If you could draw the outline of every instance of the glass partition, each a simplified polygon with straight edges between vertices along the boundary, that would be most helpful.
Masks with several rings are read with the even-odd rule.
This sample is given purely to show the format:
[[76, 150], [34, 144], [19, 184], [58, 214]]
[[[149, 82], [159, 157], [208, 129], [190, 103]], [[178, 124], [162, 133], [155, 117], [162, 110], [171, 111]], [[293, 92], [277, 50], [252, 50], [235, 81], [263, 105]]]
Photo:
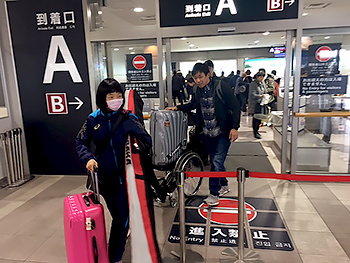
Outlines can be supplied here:
[[[350, 92], [348, 78], [350, 74], [350, 35], [319, 35], [317, 36], [305, 36], [308, 40], [307, 45], [303, 45], [301, 73], [300, 107], [300, 112], [313, 113], [325, 113], [329, 114], [346, 111], [350, 111]], [[349, 173], [349, 165], [350, 121], [349, 117], [334, 117], [330, 116], [324, 117], [300, 118], [299, 127], [297, 155], [297, 171], [302, 172], [325, 173]]]

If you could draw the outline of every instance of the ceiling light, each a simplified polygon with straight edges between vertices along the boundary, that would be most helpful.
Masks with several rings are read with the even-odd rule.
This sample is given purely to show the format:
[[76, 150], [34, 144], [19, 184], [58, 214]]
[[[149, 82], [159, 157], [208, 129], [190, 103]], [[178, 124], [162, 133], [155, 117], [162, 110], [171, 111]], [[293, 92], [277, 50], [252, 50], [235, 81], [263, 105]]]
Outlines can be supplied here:
[[281, 35], [281, 39], [285, 39], [285, 38], [284, 34], [282, 37]]
[[325, 39], [330, 39], [330, 36], [326, 36], [326, 37], [323, 38]]
[[246, 57], [245, 60], [248, 60], [249, 58], [250, 57]]
[[145, 10], [143, 8], [139, 7], [133, 9], [134, 12], [139, 12], [137, 13], [142, 12]]
[[130, 46], [129, 50], [133, 50], [132, 46], [131, 48]]
[[302, 16], [307, 16], [309, 14], [307, 13], [302, 13]]
[[195, 45], [194, 44], [190, 44], [189, 47], [194, 47]]
[[261, 41], [257, 40], [253, 42], [256, 43], [256, 44], [260, 42]]
[[181, 40], [187, 40], [187, 38], [186, 37], [182, 37]]
[[97, 13], [101, 15], [103, 12], [101, 11], [97, 11], [99, 12]]
[[133, 51], [131, 52], [129, 53], [131, 54], [135, 54], [135, 52]]
[[266, 36], [270, 34], [271, 33], [267, 31], [262, 34]]
[[119, 51], [119, 48], [114, 48], [114, 51]]

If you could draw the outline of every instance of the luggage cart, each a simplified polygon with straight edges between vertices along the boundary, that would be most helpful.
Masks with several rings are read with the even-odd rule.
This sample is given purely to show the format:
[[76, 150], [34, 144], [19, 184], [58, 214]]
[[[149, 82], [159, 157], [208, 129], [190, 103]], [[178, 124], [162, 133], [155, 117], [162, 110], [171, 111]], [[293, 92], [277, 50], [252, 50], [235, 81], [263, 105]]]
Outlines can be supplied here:
[[[181, 127], [172, 126], [166, 122], [168, 126], [164, 127], [169, 127], [168, 132], [164, 137], [165, 140], [171, 138], [171, 136], [176, 137], [176, 143], [173, 142], [166, 144], [168, 152], [165, 159], [163, 153], [163, 162], [160, 164], [154, 165], [154, 169], [166, 173], [159, 180], [160, 185], [165, 188], [170, 202], [170, 206], [175, 207], [178, 202], [177, 186], [179, 180], [177, 171], [204, 171], [204, 164], [199, 154], [193, 151], [188, 148], [187, 138], [192, 136], [188, 136], [187, 127], [187, 115], [182, 113], [181, 114], [179, 123], [182, 122]], [[195, 195], [201, 186], [202, 178], [193, 178], [189, 177], [184, 179], [184, 192], [187, 197]], [[153, 152], [157, 152], [158, 143], [161, 143], [158, 138], [154, 138], [160, 134], [153, 133], [152, 140], [153, 138]], [[174, 116], [168, 116], [170, 120], [175, 123]], [[151, 121], [157, 122], [156, 118], [151, 117]], [[177, 132], [177, 129], [184, 130]], [[185, 131], [186, 136], [184, 136], [183, 132]], [[151, 127], [155, 124], [152, 122]]]

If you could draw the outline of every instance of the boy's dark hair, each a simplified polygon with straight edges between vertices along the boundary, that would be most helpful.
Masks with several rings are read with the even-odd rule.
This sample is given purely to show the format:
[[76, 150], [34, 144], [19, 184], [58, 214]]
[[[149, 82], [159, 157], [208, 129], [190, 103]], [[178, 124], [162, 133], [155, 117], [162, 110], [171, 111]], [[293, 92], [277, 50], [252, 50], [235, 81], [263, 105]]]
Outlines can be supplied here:
[[207, 60], [203, 63], [209, 67], [214, 68], [214, 65], [212, 61], [211, 60]]
[[[98, 108], [100, 108], [103, 113], [107, 113], [107, 107], [106, 98], [107, 94], [117, 92], [121, 93], [124, 99], [124, 89], [117, 80], [116, 80], [112, 78], [107, 78], [103, 80], [102, 80], [98, 87], [96, 95], [96, 103]], [[123, 106], [120, 107], [123, 108]]]
[[209, 69], [208, 65], [204, 64], [199, 62], [200, 63], [196, 63], [193, 68], [192, 72], [192, 76], [195, 76], [195, 74], [203, 72], [201, 73], [204, 73], [206, 75], [210, 74], [209, 73]]

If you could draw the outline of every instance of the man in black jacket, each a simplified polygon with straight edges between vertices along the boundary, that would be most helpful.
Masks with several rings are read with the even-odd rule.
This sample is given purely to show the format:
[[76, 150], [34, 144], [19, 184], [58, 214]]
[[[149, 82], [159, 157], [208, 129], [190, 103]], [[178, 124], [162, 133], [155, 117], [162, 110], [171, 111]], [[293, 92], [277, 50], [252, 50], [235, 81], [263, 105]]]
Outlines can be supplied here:
[[[210, 77], [209, 69], [207, 65], [200, 63], [195, 63], [192, 74], [196, 84], [191, 102], [177, 107], [169, 107], [168, 110], [180, 110], [186, 112], [196, 109], [196, 133], [203, 132], [205, 136], [207, 149], [210, 156], [211, 166], [211, 171], [225, 171], [224, 163], [231, 143], [238, 139], [238, 129], [240, 125], [240, 109], [239, 104], [231, 88], [225, 83], [220, 80], [215, 80]], [[226, 178], [210, 178], [209, 183], [210, 195], [204, 201], [211, 206], [219, 205], [219, 197], [229, 192], [228, 182]]]

